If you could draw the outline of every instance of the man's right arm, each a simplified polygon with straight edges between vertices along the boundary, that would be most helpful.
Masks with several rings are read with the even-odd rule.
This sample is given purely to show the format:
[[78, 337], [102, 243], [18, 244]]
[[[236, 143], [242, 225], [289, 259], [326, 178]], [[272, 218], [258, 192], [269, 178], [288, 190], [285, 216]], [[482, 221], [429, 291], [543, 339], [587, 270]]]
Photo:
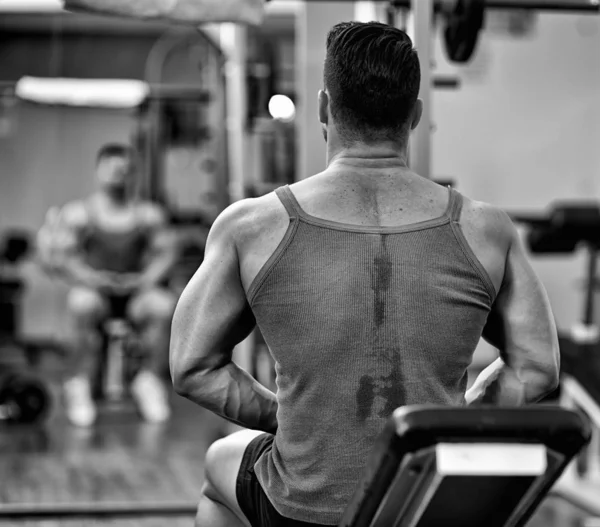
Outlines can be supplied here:
[[504, 278], [482, 337], [500, 351], [500, 357], [480, 374], [466, 396], [467, 404], [491, 404], [509, 406], [535, 403], [558, 387], [560, 360], [557, 329], [546, 290], [530, 264], [516, 228], [506, 215], [506, 231], [509, 237], [509, 247], [506, 259]]
[[85, 206], [82, 202], [71, 202], [64, 206], [55, 227], [52, 241], [56, 255], [53, 266], [60, 276], [72, 285], [80, 285], [93, 288], [100, 288], [107, 285], [109, 279], [102, 272], [93, 268], [86, 263], [83, 252], [82, 241], [82, 234], [86, 228], [89, 218]]

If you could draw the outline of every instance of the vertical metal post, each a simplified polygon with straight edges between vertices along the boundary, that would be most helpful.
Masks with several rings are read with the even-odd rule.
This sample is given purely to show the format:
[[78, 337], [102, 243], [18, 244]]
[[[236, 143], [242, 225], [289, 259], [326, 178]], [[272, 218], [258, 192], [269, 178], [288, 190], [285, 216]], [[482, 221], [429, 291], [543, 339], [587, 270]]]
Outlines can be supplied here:
[[412, 170], [424, 177], [431, 178], [431, 156], [432, 76], [432, 36], [433, 28], [434, 0], [412, 0], [411, 4], [412, 18], [412, 24], [411, 37], [419, 54], [421, 65], [421, 89], [420, 94], [424, 107], [422, 119], [420, 124], [411, 137], [409, 152], [409, 161]]
[[587, 327], [595, 325], [595, 312], [594, 308], [596, 293], [597, 270], [598, 254], [598, 248], [592, 244], [586, 248], [588, 261], [588, 270], [586, 279], [587, 283], [583, 324]]
[[227, 61], [225, 65], [226, 87], [226, 104], [227, 108], [226, 127], [228, 133], [229, 167], [229, 191], [231, 203], [245, 198], [246, 148], [246, 134], [245, 130], [247, 115], [246, 71], [247, 33], [247, 27], [237, 24], [225, 23], [221, 25], [220, 44], [227, 57]]
[[[227, 58], [225, 66], [226, 90], [226, 106], [227, 110], [226, 121], [228, 152], [229, 182], [229, 196], [232, 203], [246, 198], [247, 169], [247, 136], [246, 132], [247, 110], [247, 86], [246, 81], [247, 63], [248, 29], [240, 24], [223, 23], [220, 30], [220, 44], [225, 53]], [[243, 341], [236, 346], [233, 352], [233, 361], [248, 372], [251, 368], [254, 350], [254, 332]]]

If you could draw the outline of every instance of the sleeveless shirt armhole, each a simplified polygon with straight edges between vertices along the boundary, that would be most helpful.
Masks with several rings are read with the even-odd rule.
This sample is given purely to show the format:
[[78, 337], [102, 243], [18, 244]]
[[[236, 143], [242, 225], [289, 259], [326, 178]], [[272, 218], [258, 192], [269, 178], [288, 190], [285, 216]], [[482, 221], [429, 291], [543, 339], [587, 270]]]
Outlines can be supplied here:
[[474, 270], [479, 276], [482, 281], [490, 300], [491, 306], [496, 301], [497, 292], [487, 271], [474, 252], [463, 233], [460, 223], [460, 218], [463, 204], [462, 195], [452, 188], [452, 200], [450, 214], [452, 231], [465, 256]]
[[298, 222], [294, 221], [298, 216], [292, 216], [288, 207], [289, 201], [287, 205], [283, 198], [287, 197], [282, 189], [277, 189], [276, 193], [290, 215], [290, 221], [287, 229], [282, 239], [275, 250], [262, 267], [248, 289], [247, 298], [249, 305], [252, 306], [255, 297], [261, 288], [263, 284], [284, 254], [287, 248], [291, 242], [298, 227]]
[[285, 208], [291, 220], [292, 219], [296, 219], [300, 214], [299, 207], [291, 191], [287, 185], [286, 186], [277, 188], [275, 192], [277, 196]]

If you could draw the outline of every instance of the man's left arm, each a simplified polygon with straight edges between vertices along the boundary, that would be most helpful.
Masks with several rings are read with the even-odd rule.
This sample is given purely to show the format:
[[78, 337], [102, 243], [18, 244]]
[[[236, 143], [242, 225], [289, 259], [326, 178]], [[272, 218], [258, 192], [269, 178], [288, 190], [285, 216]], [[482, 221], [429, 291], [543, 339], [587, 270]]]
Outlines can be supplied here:
[[177, 262], [178, 255], [176, 235], [169, 227], [165, 213], [161, 208], [155, 205], [149, 205], [145, 211], [145, 217], [146, 227], [149, 231], [149, 241], [148, 252], [145, 265], [141, 273], [136, 279], [139, 283], [139, 287], [144, 288], [151, 288], [160, 284], [169, 274]]
[[205, 252], [205, 259], [183, 292], [176, 307], [172, 325], [170, 353], [170, 366], [174, 389], [181, 395], [234, 423], [252, 429], [275, 433], [277, 429], [276, 415], [278, 406], [276, 395], [258, 382], [247, 372], [232, 361], [233, 348], [248, 336], [256, 325], [240, 279], [238, 254], [234, 234], [239, 231], [240, 219], [244, 214], [244, 203], [235, 203], [217, 218], [208, 236]]

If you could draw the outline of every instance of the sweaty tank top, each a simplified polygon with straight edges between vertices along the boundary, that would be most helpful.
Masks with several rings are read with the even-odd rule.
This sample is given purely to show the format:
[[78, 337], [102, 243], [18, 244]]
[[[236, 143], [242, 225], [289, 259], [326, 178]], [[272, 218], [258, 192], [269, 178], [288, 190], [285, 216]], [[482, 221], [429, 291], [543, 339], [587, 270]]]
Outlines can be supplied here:
[[90, 222], [83, 234], [83, 246], [86, 262], [95, 269], [103, 270], [120, 273], [139, 272], [143, 268], [145, 253], [149, 243], [149, 233], [141, 218], [137, 218], [129, 229], [108, 229], [101, 224], [92, 205], [88, 204], [87, 209]]
[[464, 405], [468, 369], [496, 295], [491, 279], [467, 243], [459, 224], [463, 197], [451, 188], [447, 212], [442, 217], [401, 227], [355, 226], [313, 217], [302, 210], [288, 186], [275, 191], [290, 216], [290, 225], [280, 245], [259, 273], [248, 291], [248, 299], [275, 363], [278, 406], [278, 428], [271, 450], [267, 450], [254, 465], [256, 476], [273, 506], [286, 518], [336, 526], [352, 496], [375, 440], [396, 407], [417, 404]]

